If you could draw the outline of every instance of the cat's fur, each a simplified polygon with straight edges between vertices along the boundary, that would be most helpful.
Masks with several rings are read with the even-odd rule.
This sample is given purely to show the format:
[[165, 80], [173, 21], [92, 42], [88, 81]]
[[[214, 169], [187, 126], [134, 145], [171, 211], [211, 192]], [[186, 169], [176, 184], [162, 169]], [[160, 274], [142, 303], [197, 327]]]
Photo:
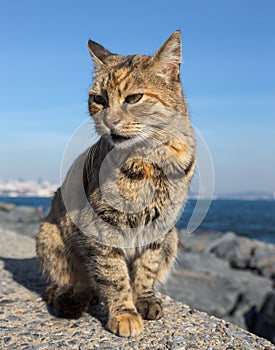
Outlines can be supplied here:
[[[154, 287], [157, 282], [163, 280], [176, 256], [178, 239], [174, 224], [185, 199], [194, 170], [195, 162], [195, 141], [179, 77], [181, 54], [181, 36], [177, 30], [152, 57], [139, 55], [123, 56], [112, 54], [99, 44], [89, 40], [89, 49], [96, 67], [93, 86], [89, 92], [89, 109], [101, 139], [76, 160], [67, 178], [53, 199], [50, 213], [42, 223], [36, 242], [37, 253], [44, 273], [50, 282], [45, 292], [45, 300], [53, 306], [57, 316], [72, 318], [80, 317], [94, 298], [107, 304], [109, 315], [107, 328], [117, 335], [128, 336], [140, 334], [142, 327], [142, 319], [159, 319], [163, 314], [161, 300], [155, 296]], [[78, 200], [81, 185], [92, 210]], [[73, 171], [80, 171], [83, 181], [75, 187]], [[108, 164], [103, 175], [99, 171]]]

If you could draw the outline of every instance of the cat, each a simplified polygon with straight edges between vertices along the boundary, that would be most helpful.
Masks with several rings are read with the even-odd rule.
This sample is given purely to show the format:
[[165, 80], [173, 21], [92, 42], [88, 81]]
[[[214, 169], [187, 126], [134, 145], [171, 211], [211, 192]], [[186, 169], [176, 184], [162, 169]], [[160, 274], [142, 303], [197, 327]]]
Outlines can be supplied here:
[[143, 319], [160, 319], [163, 315], [162, 300], [155, 295], [156, 283], [163, 281], [176, 258], [178, 239], [175, 223], [183, 207], [195, 167], [196, 144], [179, 76], [182, 44], [180, 31], [175, 31], [153, 56], [137, 55], [122, 56], [112, 53], [96, 42], [89, 40], [88, 46], [95, 68], [93, 84], [89, 92], [88, 107], [100, 140], [76, 159], [65, 180], [54, 196], [49, 214], [42, 222], [36, 240], [36, 251], [44, 274], [49, 282], [44, 294], [45, 301], [52, 306], [57, 317], [79, 318], [92, 302], [103, 302], [108, 310], [107, 329], [118, 336], [130, 337], [140, 334], [143, 327]]

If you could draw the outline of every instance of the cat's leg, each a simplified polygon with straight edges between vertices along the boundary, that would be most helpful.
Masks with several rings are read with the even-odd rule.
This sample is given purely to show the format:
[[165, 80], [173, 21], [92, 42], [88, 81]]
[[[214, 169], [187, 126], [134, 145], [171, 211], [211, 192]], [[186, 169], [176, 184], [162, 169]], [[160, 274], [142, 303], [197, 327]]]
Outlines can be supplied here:
[[65, 253], [65, 245], [57, 225], [46, 221], [41, 224], [40, 230], [36, 239], [36, 249], [43, 273], [49, 282], [49, 283], [45, 290], [43, 297], [47, 304], [54, 307], [54, 312], [58, 317], [73, 318], [79, 318], [88, 306], [91, 292], [85, 284], [78, 282], [80, 274], [77, 274], [71, 267]]
[[54, 312], [57, 317], [72, 319], [78, 319], [88, 308], [90, 302], [91, 296], [90, 290], [88, 289], [86, 285], [78, 284], [67, 284], [69, 285], [57, 286], [52, 303], [54, 308]]
[[132, 276], [134, 288], [135, 302], [138, 311], [144, 319], [160, 319], [163, 315], [162, 299], [156, 297], [155, 294], [154, 287], [156, 283], [163, 280], [166, 276], [170, 268], [176, 257], [178, 238], [176, 230], [174, 229], [168, 233], [163, 241], [154, 242], [147, 247], [140, 256], [134, 262], [132, 268]]
[[107, 304], [109, 313], [107, 328], [112, 332], [117, 335], [126, 337], [138, 335], [142, 331], [143, 325], [141, 316], [138, 313], [134, 304], [129, 274], [124, 252], [122, 249], [110, 247], [98, 244], [94, 244], [90, 247], [90, 251], [86, 250], [85, 254], [87, 263], [86, 267], [91, 279], [95, 280], [97, 292], [100, 298]]

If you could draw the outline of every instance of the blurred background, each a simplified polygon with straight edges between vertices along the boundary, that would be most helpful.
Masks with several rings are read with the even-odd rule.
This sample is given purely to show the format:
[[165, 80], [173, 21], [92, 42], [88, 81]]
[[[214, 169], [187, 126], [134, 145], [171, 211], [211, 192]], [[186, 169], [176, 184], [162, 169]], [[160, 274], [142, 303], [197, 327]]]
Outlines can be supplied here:
[[[181, 29], [183, 41], [183, 60], [181, 68], [181, 77], [190, 112], [192, 122], [206, 143], [213, 161], [215, 178], [214, 196], [209, 211], [197, 231], [205, 233], [182, 238], [183, 245], [192, 256], [182, 254], [180, 271], [165, 292], [193, 306], [230, 320], [275, 342], [275, 297], [273, 284], [275, 280], [275, 56], [275, 2], [271, 0], [241, 0], [221, 1], [217, 0], [123, 1], [60, 1], [12, 0], [0, 3], [0, 121], [0, 202], [11, 202], [16, 206], [0, 206], [0, 226], [33, 236], [41, 218], [48, 210], [52, 194], [59, 184], [61, 159], [67, 143], [76, 130], [89, 116], [87, 106], [87, 93], [92, 81], [92, 63], [87, 47], [89, 38], [102, 44], [112, 52], [122, 54], [153, 54], [175, 30]], [[196, 205], [196, 195], [193, 193], [178, 224], [180, 230], [185, 227]], [[191, 281], [184, 269], [213, 275], [218, 283], [210, 286], [199, 278]], [[246, 270], [247, 280], [232, 271], [232, 267]], [[224, 298], [215, 297], [218, 290]], [[248, 237], [254, 240], [243, 240], [239, 237]], [[266, 325], [266, 318], [272, 323]], [[26, 206], [37, 213], [28, 211]], [[195, 291], [204, 293], [197, 296]]]

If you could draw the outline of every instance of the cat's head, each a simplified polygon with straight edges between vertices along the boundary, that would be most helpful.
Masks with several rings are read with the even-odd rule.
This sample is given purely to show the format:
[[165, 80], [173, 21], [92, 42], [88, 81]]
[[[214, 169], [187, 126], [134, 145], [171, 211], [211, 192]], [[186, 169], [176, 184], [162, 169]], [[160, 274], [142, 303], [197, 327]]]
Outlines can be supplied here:
[[168, 138], [167, 131], [172, 124], [177, 130], [179, 121], [174, 115], [187, 116], [187, 110], [179, 77], [182, 45], [180, 32], [176, 30], [153, 56], [136, 55], [124, 56], [111, 53], [101, 45], [89, 39], [88, 46], [95, 65], [94, 81], [89, 93], [89, 111], [95, 123], [95, 127], [99, 135], [106, 137], [112, 145], [126, 146], [138, 142], [144, 142], [149, 139], [156, 139], [163, 142]]

